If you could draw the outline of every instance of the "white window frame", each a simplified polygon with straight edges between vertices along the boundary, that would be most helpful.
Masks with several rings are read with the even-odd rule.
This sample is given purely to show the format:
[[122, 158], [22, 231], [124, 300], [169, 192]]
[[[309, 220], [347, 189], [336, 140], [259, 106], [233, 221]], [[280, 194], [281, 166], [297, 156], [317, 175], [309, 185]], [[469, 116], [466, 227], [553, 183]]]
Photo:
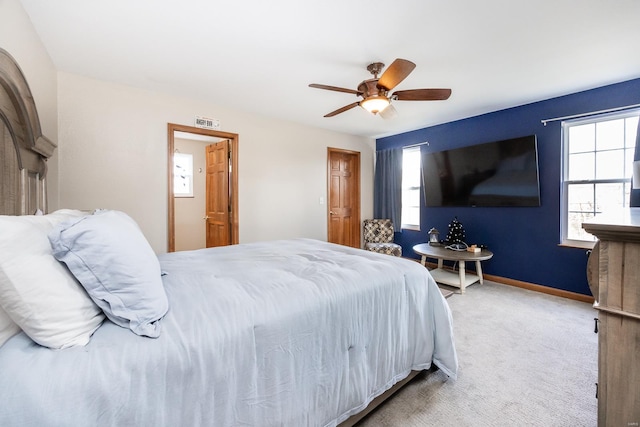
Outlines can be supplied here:
[[[421, 186], [420, 188], [421, 164], [420, 146], [409, 147], [403, 148], [403, 163], [402, 186], [402, 199], [401, 228], [409, 230], [420, 231], [420, 194]], [[410, 153], [418, 156], [419, 160], [418, 164], [417, 181], [408, 185], [405, 181], [406, 177], [405, 172], [405, 164], [404, 160], [407, 153]], [[418, 223], [414, 224], [405, 222], [406, 220], [405, 209], [408, 207], [418, 210]], [[418, 206], [408, 205], [408, 200], [405, 200], [404, 196], [406, 191], [418, 191]]]
[[[595, 242], [595, 237], [591, 240], [577, 240], [568, 238], [569, 223], [569, 211], [568, 188], [570, 184], [622, 183], [629, 186], [631, 185], [631, 171], [627, 171], [627, 162], [620, 166], [623, 168], [623, 178], [613, 179], [569, 180], [569, 169], [568, 165], [569, 159], [569, 129], [576, 126], [629, 118], [629, 117], [640, 116], [640, 109], [634, 109], [621, 112], [616, 112], [567, 121], [562, 122], [562, 158], [561, 181], [560, 217], [561, 245], [566, 246], [585, 248], [592, 248]], [[627, 207], [629, 202], [628, 198], [623, 198], [623, 207]], [[594, 214], [601, 213], [595, 211], [596, 207], [594, 206]], [[596, 145], [594, 152], [598, 152]], [[625, 148], [630, 147], [625, 144]]]

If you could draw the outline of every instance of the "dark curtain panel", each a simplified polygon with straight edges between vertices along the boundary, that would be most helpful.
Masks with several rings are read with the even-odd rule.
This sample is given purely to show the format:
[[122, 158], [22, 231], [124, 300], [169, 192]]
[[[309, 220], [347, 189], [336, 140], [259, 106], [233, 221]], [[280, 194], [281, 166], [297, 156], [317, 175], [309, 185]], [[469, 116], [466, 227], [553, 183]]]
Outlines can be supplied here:
[[401, 208], [402, 186], [402, 148], [395, 148], [376, 152], [376, 163], [374, 183], [374, 217], [378, 219], [391, 219], [393, 223], [395, 232], [401, 232]]
[[[632, 187], [630, 194], [630, 207], [640, 207], [640, 189], [635, 189]], [[636, 143], [634, 157], [634, 161], [640, 160], [640, 119], [638, 122], [638, 128], [636, 138]]]

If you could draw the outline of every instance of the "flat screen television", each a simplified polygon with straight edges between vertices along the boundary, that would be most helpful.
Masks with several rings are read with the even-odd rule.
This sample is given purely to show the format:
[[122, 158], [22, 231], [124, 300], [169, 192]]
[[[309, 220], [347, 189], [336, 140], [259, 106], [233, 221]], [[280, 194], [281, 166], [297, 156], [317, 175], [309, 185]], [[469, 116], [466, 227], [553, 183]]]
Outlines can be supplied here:
[[517, 206], [531, 207], [540, 206], [540, 197], [537, 146], [536, 135], [528, 136], [452, 149], [438, 152], [422, 152], [422, 170], [423, 184], [426, 206], [432, 207], [443, 206], [474, 206], [494, 207]]

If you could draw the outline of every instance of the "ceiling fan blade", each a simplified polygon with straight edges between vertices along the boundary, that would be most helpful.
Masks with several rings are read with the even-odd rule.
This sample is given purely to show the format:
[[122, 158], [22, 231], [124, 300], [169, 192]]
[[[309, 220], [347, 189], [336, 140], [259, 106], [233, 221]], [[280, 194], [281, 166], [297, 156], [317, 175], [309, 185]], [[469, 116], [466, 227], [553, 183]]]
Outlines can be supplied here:
[[416, 64], [407, 60], [398, 58], [389, 66], [379, 79], [378, 85], [388, 91], [395, 87], [411, 73], [416, 66]]
[[396, 111], [395, 107], [391, 104], [384, 109], [378, 113], [382, 118], [386, 120], [391, 119], [397, 116], [398, 114], [397, 109]]
[[323, 117], [332, 117], [336, 115], [351, 109], [359, 105], [359, 102], [354, 102], [354, 103], [347, 105], [327, 114]]
[[309, 87], [328, 90], [341, 92], [353, 94], [357, 95], [361, 95], [362, 93], [356, 90], [338, 87], [328, 85], [318, 84], [309, 84]]
[[394, 92], [392, 96], [393, 99], [405, 101], [422, 101], [441, 100], [445, 100], [449, 98], [451, 94], [451, 89], [415, 89], [411, 90], [403, 90]]

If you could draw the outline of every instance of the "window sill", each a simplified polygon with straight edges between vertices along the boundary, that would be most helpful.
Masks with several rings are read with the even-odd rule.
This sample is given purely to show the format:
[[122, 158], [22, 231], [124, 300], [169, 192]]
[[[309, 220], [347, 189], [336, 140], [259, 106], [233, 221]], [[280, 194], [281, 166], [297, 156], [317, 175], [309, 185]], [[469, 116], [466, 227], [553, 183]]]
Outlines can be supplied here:
[[401, 226], [401, 230], [420, 231], [420, 226], [418, 225], [410, 225], [404, 224], [402, 225]]
[[580, 249], [592, 250], [596, 242], [583, 241], [569, 240], [571, 241], [566, 241], [559, 244], [557, 245], [560, 247], [564, 247]]

